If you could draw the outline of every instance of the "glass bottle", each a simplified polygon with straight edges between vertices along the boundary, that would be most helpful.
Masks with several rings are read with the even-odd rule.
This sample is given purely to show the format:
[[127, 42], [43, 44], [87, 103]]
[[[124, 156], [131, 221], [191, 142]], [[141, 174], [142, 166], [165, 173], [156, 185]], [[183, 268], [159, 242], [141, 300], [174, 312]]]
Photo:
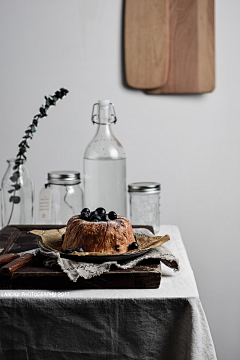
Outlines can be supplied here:
[[[80, 185], [81, 182], [80, 173], [76, 171], [53, 171], [48, 173], [47, 182], [48, 183], [44, 186], [49, 188], [51, 192], [51, 202], [50, 206], [49, 219], [43, 221], [47, 224], [61, 224], [66, 225], [68, 221], [71, 217], [80, 213], [83, 207], [83, 192]], [[44, 220], [43, 218], [38, 220]]]
[[127, 216], [126, 176], [126, 157], [124, 149], [113, 133], [112, 128], [112, 124], [115, 124], [117, 120], [113, 104], [108, 100], [99, 100], [99, 102], [94, 104], [92, 114], [92, 122], [97, 125], [96, 135], [87, 147], [84, 156], [84, 207], [87, 207], [93, 210], [99, 207], [104, 207], [107, 212], [114, 211], [120, 215]]
[[1, 202], [2, 222], [2, 226], [13, 224], [34, 224], [34, 185], [33, 180], [28, 170], [25, 165], [25, 160], [18, 160], [19, 165], [17, 169], [16, 168], [15, 159], [8, 159], [8, 167], [6, 172], [2, 180], [1, 187]]
[[153, 182], [136, 182], [128, 185], [129, 198], [130, 202], [130, 220], [133, 225], [152, 225], [155, 233], [160, 232], [160, 193], [161, 187], [159, 183]]

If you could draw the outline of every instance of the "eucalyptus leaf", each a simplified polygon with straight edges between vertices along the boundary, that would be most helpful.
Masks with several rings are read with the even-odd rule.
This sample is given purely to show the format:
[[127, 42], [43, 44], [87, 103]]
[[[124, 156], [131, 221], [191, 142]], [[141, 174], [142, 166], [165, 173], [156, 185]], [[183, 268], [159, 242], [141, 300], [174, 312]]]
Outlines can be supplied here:
[[45, 103], [45, 107], [50, 107], [51, 103], [50, 104], [50, 99], [47, 97], [45, 97], [46, 101]]
[[56, 99], [55, 101], [54, 97], [53, 97], [48, 100], [50, 100], [50, 104], [54, 106], [55, 106], [56, 102]]
[[42, 108], [41, 106], [39, 110], [41, 114], [42, 115], [46, 116], [47, 115], [46, 112], [45, 108], [42, 106]]
[[16, 182], [20, 176], [20, 175], [19, 171], [14, 172], [13, 174], [10, 178], [10, 179], [12, 182]]
[[68, 90], [64, 88], [60, 88], [60, 90], [62, 97], [66, 95], [68, 94], [66, 93], [70, 92]]
[[15, 189], [15, 191], [19, 190], [21, 187], [21, 185], [19, 184], [14, 184], [16, 185], [12, 185]]
[[25, 146], [27, 142], [25, 141], [27, 140], [22, 140], [24, 141], [20, 141], [22, 142], [18, 144], [20, 145], [18, 145], [19, 147], [24, 146]]
[[27, 151], [25, 147], [25, 146], [22, 146], [19, 150], [19, 154], [23, 154]]
[[9, 201], [15, 203], [13, 204], [18, 204], [20, 201], [21, 200], [19, 196], [11, 196], [9, 200]]
[[20, 156], [24, 156], [22, 155], [26, 152], [26, 148], [22, 148], [24, 147], [20, 148], [18, 154], [17, 153], [18, 158]]

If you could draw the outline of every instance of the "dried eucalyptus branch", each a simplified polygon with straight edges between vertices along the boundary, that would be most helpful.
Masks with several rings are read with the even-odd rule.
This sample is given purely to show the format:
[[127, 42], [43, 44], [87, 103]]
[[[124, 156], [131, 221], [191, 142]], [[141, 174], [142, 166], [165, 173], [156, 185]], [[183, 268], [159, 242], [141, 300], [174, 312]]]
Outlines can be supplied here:
[[26, 156], [27, 148], [29, 148], [28, 140], [33, 138], [33, 135], [38, 125], [39, 120], [47, 116], [47, 112], [50, 107], [56, 105], [57, 101], [67, 95], [69, 91], [63, 88], [58, 89], [52, 96], [45, 96], [45, 105], [42, 105], [39, 110], [39, 113], [33, 117], [32, 123], [29, 126], [25, 132], [25, 134], [22, 139], [24, 139], [18, 144], [19, 149], [15, 160], [15, 164], [13, 168], [14, 171], [10, 179], [13, 182], [12, 189], [8, 191], [11, 195], [8, 201], [12, 202], [12, 208], [9, 220], [8, 219], [8, 224], [10, 223], [14, 208], [14, 204], [18, 204], [21, 200], [20, 196], [17, 196], [16, 193], [22, 187], [18, 182], [20, 177], [20, 173], [19, 169], [21, 164], [27, 159]]

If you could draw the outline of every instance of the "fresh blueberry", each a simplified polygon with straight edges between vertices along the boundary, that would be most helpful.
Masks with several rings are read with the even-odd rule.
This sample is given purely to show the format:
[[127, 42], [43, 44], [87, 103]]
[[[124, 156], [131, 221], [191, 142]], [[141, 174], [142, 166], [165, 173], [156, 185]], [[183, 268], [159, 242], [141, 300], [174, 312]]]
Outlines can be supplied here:
[[90, 213], [90, 209], [89, 208], [85, 208], [81, 210], [81, 213]]
[[102, 221], [110, 221], [109, 216], [108, 218], [108, 214], [106, 214], [102, 216]]
[[93, 216], [98, 216], [98, 212], [95, 210], [96, 211], [92, 211], [90, 214], [90, 220], [91, 222], [91, 218], [95, 217]]
[[128, 250], [133, 250], [138, 249], [138, 243], [137, 242], [133, 242], [129, 245]]
[[68, 248], [63, 251], [66, 253], [72, 253], [74, 251], [72, 249]]
[[97, 222], [102, 221], [101, 217], [97, 215], [93, 215], [95, 216], [91, 217], [90, 221], [95, 222]]
[[90, 217], [89, 218], [89, 213], [85, 212], [82, 212], [80, 216], [80, 219], [84, 220], [89, 221]]
[[117, 219], [117, 215], [114, 211], [110, 211], [108, 214], [108, 216], [110, 220], [114, 220]]
[[78, 247], [77, 247], [73, 250], [79, 252], [84, 252], [84, 250], [82, 248]]
[[102, 216], [106, 214], [106, 210], [104, 208], [100, 207], [95, 210], [98, 214], [98, 215]]

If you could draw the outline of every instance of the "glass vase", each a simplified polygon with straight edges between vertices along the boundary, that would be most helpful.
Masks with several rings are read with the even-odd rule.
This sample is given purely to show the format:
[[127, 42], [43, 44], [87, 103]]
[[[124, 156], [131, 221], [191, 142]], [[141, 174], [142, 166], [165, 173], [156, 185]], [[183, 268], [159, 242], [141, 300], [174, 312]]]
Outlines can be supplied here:
[[1, 187], [1, 202], [2, 222], [2, 226], [13, 224], [34, 224], [34, 185], [33, 180], [28, 170], [25, 165], [25, 160], [17, 160], [17, 164], [15, 159], [8, 159], [8, 167], [6, 172], [2, 180]]

